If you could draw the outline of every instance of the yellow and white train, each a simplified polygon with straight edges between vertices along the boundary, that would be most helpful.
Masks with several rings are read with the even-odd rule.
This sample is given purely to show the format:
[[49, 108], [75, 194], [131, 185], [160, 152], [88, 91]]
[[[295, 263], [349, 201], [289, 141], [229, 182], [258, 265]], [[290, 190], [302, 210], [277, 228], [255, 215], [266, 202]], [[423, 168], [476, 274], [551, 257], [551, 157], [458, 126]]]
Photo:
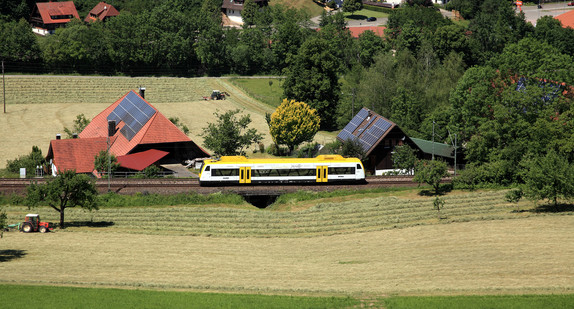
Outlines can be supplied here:
[[200, 186], [238, 184], [242, 185], [257, 184], [284, 183], [329, 183], [338, 182], [357, 183], [365, 181], [364, 166], [358, 158], [344, 158], [339, 155], [321, 155], [314, 158], [258, 159], [248, 159], [242, 156], [224, 156], [219, 159], [205, 160], [201, 168], [199, 176]]

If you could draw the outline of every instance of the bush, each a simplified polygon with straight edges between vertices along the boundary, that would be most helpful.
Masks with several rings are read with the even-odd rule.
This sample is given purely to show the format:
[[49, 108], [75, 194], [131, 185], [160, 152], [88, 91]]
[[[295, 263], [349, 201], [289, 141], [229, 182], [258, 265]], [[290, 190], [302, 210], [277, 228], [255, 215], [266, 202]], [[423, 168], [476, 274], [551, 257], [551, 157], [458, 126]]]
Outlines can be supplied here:
[[30, 154], [23, 156], [21, 156], [14, 160], [8, 160], [6, 169], [10, 172], [19, 174], [20, 168], [26, 168], [26, 176], [28, 177], [35, 176], [35, 171], [37, 166], [44, 168], [45, 163], [45, 159], [41, 151], [37, 146], [33, 146]]
[[311, 158], [316, 157], [319, 151], [320, 147], [320, 145], [316, 142], [314, 143], [310, 143], [298, 149], [297, 156], [299, 158]]

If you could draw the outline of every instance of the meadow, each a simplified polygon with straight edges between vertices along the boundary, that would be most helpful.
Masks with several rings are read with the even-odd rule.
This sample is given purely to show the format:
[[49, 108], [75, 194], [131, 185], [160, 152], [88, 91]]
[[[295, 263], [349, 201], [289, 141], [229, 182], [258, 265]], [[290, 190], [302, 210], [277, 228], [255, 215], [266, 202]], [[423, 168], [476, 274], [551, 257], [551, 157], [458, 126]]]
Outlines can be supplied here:
[[[83, 114], [90, 120], [131, 90], [138, 91], [139, 86], [146, 88], [145, 99], [167, 117], [178, 117], [190, 130], [189, 137], [203, 147], [202, 133], [207, 124], [216, 122], [215, 111], [222, 112], [238, 108], [244, 113], [250, 114], [252, 121], [251, 126], [264, 135], [263, 143], [268, 146], [272, 143], [265, 120], [265, 114], [274, 112], [273, 106], [263, 104], [225, 78], [150, 78], [112, 77], [57, 76], [30, 76], [8, 75], [6, 79], [6, 113], [0, 116], [0, 129], [4, 134], [0, 142], [0, 168], [4, 168], [7, 161], [29, 153], [33, 146], [38, 146], [46, 155], [51, 140], [59, 133], [63, 134], [63, 127], [71, 128], [77, 115]], [[228, 100], [210, 101], [203, 100], [203, 96], [209, 96], [214, 89], [229, 92]], [[319, 132], [315, 138], [316, 142], [325, 143], [333, 141], [336, 135], [329, 132]], [[281, 89], [278, 81], [271, 87], [274, 94]], [[265, 79], [266, 87], [269, 87], [269, 81]], [[255, 144], [252, 150], [259, 149]]]
[[[440, 219], [432, 208], [432, 197], [421, 196], [413, 189], [397, 192], [367, 192], [298, 202], [296, 195], [268, 209], [257, 209], [247, 204], [188, 206], [109, 207], [91, 213], [71, 208], [66, 217], [70, 228], [46, 234], [5, 233], [1, 243], [0, 283], [9, 284], [66, 285], [74, 286], [153, 289], [281, 295], [344, 296], [375, 298], [393, 295], [447, 295], [572, 294], [574, 287], [574, 246], [569, 238], [574, 232], [574, 218], [571, 211], [547, 212], [529, 202], [522, 202], [519, 209], [504, 201], [504, 191], [452, 192], [443, 197], [446, 202]], [[9, 222], [20, 220], [30, 210], [21, 206], [7, 206]], [[34, 209], [47, 221], [56, 221], [56, 214], [47, 207]]]

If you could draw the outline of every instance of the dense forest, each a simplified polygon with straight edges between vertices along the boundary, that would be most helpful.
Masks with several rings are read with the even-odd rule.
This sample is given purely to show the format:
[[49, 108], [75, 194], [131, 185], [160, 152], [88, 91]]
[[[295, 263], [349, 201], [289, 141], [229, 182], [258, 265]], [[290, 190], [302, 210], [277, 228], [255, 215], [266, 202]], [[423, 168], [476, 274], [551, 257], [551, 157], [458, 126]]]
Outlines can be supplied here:
[[[119, 0], [111, 2], [122, 14], [108, 21], [89, 24], [77, 20], [48, 37], [36, 37], [27, 22], [33, 1], [2, 1], [0, 25], [0, 58], [6, 62], [8, 71], [27, 73], [67, 73], [120, 75], [215, 76], [227, 74], [252, 75], [285, 75], [284, 92], [286, 97], [307, 103], [318, 110], [322, 129], [335, 130], [342, 128], [361, 107], [365, 106], [397, 123], [409, 136], [450, 142], [453, 134], [457, 135], [459, 148], [464, 152], [471, 181], [505, 184], [523, 181], [524, 166], [550, 154], [566, 158], [566, 168], [571, 170], [574, 159], [574, 108], [572, 104], [574, 29], [562, 27], [558, 20], [546, 16], [537, 21], [536, 27], [526, 21], [523, 13], [516, 13], [511, 0], [451, 0], [446, 8], [460, 11], [467, 22], [456, 23], [442, 15], [428, 0], [409, 0], [403, 7], [391, 11], [383, 39], [368, 31], [356, 39], [351, 36], [341, 13], [321, 15], [319, 32], [313, 28], [308, 15], [300, 10], [273, 5], [261, 10], [244, 10], [244, 28], [224, 28], [220, 11], [221, 0]], [[82, 18], [100, 0], [75, 0], [76, 6]]]

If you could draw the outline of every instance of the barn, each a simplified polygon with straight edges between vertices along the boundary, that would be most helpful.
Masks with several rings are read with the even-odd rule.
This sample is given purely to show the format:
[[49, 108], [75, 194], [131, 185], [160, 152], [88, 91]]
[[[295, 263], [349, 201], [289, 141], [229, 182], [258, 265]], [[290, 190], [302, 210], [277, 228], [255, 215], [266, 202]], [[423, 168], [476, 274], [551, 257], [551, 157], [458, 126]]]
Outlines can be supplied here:
[[146, 101], [143, 96], [133, 91], [131, 91], [93, 118], [87, 127], [75, 139], [63, 139], [57, 138], [51, 141], [47, 156], [47, 160], [52, 163], [52, 174], [64, 170], [74, 170], [78, 173], [91, 173], [97, 175], [94, 169], [94, 158], [100, 151], [105, 150], [109, 147], [110, 152], [117, 157], [121, 167], [128, 171], [140, 171], [153, 164], [169, 170], [180, 170], [183, 162], [197, 158], [209, 157], [208, 153], [196, 144], [153, 106]]

